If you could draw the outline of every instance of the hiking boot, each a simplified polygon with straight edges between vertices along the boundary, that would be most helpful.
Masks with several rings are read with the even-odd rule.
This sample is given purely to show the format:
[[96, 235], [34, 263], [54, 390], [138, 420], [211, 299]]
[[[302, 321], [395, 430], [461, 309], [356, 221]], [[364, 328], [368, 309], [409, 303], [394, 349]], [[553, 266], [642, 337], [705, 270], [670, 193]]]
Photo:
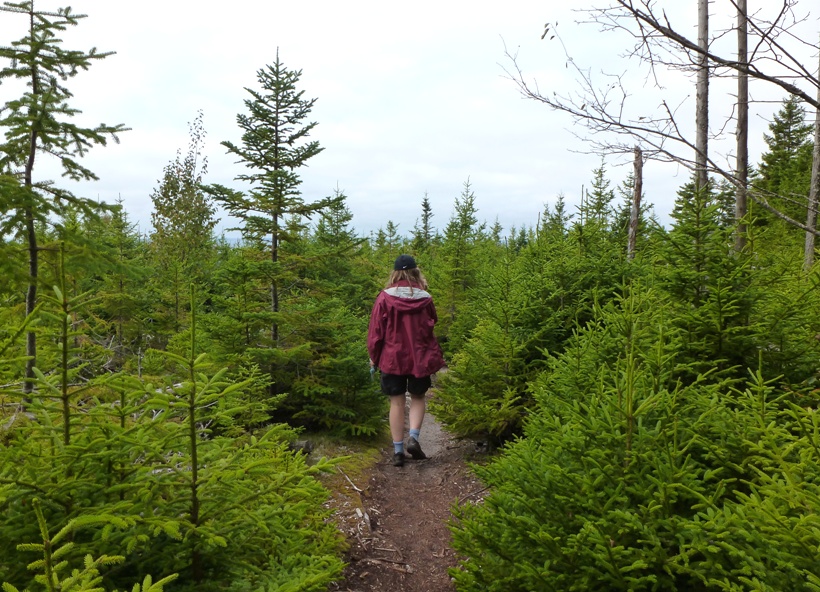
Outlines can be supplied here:
[[410, 437], [407, 444], [406, 449], [413, 459], [418, 460], [422, 460], [427, 458], [427, 457], [422, 450], [418, 441], [414, 437]]
[[398, 452], [400, 453], [394, 453], [393, 458], [393, 466], [400, 467], [404, 466], [405, 458], [405, 456], [403, 452]]

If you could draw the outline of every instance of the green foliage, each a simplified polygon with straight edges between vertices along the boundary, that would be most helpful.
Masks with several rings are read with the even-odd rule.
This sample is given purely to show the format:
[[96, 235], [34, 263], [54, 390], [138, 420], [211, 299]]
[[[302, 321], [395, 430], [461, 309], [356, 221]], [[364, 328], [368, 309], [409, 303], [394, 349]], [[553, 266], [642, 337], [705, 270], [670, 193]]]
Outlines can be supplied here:
[[[72, 520], [52, 537], [49, 533], [39, 499], [35, 498], [32, 502], [43, 543], [26, 543], [18, 545], [18, 550], [28, 552], [34, 551], [42, 554], [43, 558], [27, 565], [29, 570], [43, 572], [36, 575], [35, 581], [39, 588], [52, 592], [101, 592], [106, 589], [100, 585], [103, 579], [100, 573], [100, 568], [118, 564], [124, 559], [120, 556], [102, 556], [95, 559], [90, 555], [85, 556], [82, 569], [74, 569], [63, 578], [60, 573], [70, 568], [69, 562], [59, 560], [69, 553], [75, 543], [62, 541], [72, 535], [80, 528], [103, 524], [115, 524], [124, 522], [108, 516], [91, 516]], [[162, 592], [164, 586], [178, 577], [174, 574], [155, 582], [150, 575], [146, 575], [142, 583], [133, 585], [132, 592]], [[15, 586], [4, 582], [3, 587], [4, 592], [19, 592]]]
[[311, 303], [312, 287], [300, 272], [304, 266], [304, 241], [307, 228], [305, 221], [329, 206], [334, 200], [329, 198], [310, 203], [304, 201], [299, 190], [301, 180], [296, 171], [322, 150], [318, 142], [308, 139], [316, 123], [306, 121], [316, 100], [303, 99], [303, 91], [296, 89], [302, 72], [288, 69], [280, 60], [277, 52], [276, 62], [256, 72], [261, 90], [247, 89], [252, 98], [244, 100], [248, 113], [237, 115], [237, 122], [242, 132], [241, 146], [227, 141], [222, 144], [250, 170], [236, 178], [250, 184], [250, 190], [245, 193], [217, 185], [207, 188], [216, 200], [241, 222], [240, 228], [250, 247], [258, 248], [263, 256], [247, 269], [256, 281], [268, 288], [266, 311], [256, 307], [244, 315], [249, 344], [243, 353], [270, 373], [270, 398], [288, 392], [293, 385], [295, 369], [301, 367], [311, 355], [311, 344], [301, 337], [299, 327], [305, 317], [306, 304]]
[[450, 328], [450, 340], [457, 346], [450, 363], [450, 371], [441, 378], [438, 394], [431, 408], [457, 435], [488, 439], [491, 445], [505, 440], [519, 432], [532, 400], [527, 384], [543, 366], [548, 352], [561, 353], [576, 327], [583, 327], [592, 320], [595, 308], [609, 301], [617, 287], [626, 277], [639, 277], [647, 271], [638, 261], [626, 264], [624, 242], [617, 242], [620, 234], [612, 230], [613, 212], [609, 204], [613, 197], [602, 167], [594, 171], [593, 190], [577, 218], [566, 214], [563, 199], [559, 198], [554, 211], [545, 210], [542, 226], [535, 231], [513, 231], [505, 246], [485, 237], [473, 241], [469, 257], [477, 265], [464, 292], [465, 301], [458, 318]]
[[[252, 383], [228, 382], [226, 370], [206, 375], [209, 364], [197, 351], [196, 317], [189, 333], [189, 348], [183, 355], [165, 351], [161, 354], [179, 368], [180, 382], [169, 381], [158, 388], [132, 377], [118, 376], [79, 384], [64, 319], [77, 312], [56, 288], [54, 302], [61, 313], [52, 318], [62, 326], [62, 363], [56, 373], [39, 372], [37, 395], [27, 409], [34, 421], [15, 426], [0, 454], [0, 507], [5, 519], [0, 534], [0, 547], [13, 550], [17, 541], [35, 538], [37, 523], [32, 514], [31, 497], [42, 498], [44, 518], [59, 528], [82, 523], [87, 527], [59, 552], [68, 564], [83, 562], [85, 555], [123, 556], [116, 567], [102, 577], [110, 586], [144, 578], [149, 573], [180, 573], [179, 589], [218, 590], [264, 582], [305, 582], [305, 589], [319, 589], [338, 576], [342, 566], [338, 556], [341, 541], [322, 504], [326, 493], [313, 476], [331, 466], [324, 460], [308, 466], [303, 456], [287, 449], [295, 434], [288, 426], [272, 425], [253, 435], [238, 429], [235, 418], [247, 412], [235, 394]], [[15, 587], [27, 585], [22, 554], [32, 549], [23, 546], [0, 557], [0, 577]], [[87, 582], [97, 581], [97, 563], [87, 563]], [[103, 523], [95, 516], [111, 516]]]
[[[462, 194], [455, 200], [453, 213], [444, 230], [440, 244], [436, 250], [436, 266], [431, 270], [428, 278], [435, 295], [439, 319], [437, 331], [444, 350], [447, 355], [456, 348], [458, 343], [466, 334], [471, 323], [461, 315], [468, 298], [469, 289], [477, 283], [481, 261], [477, 255], [479, 245], [484, 235], [484, 225], [478, 223], [475, 195], [469, 180], [464, 183]], [[468, 325], [452, 331], [450, 330], [458, 319], [464, 322]], [[451, 339], [457, 343], [450, 344]]]
[[[323, 590], [341, 573], [340, 538], [322, 504], [328, 494], [313, 477], [333, 465], [291, 452], [288, 445], [303, 427], [350, 439], [382, 436], [386, 401], [368, 372], [365, 336], [370, 307], [398, 253], [413, 253], [430, 282], [441, 320], [436, 330], [450, 362], [431, 407], [456, 435], [508, 443], [501, 457], [477, 470], [492, 492], [483, 505], [460, 508], [453, 539], [464, 560], [455, 575], [460, 590], [820, 590], [816, 559], [820, 428], [816, 414], [820, 320], [819, 272], [802, 272], [802, 238], [751, 206], [747, 250], [735, 254], [727, 187], [681, 188], [669, 230], [642, 214], [637, 258], [625, 259], [631, 178], [621, 186], [619, 208], [603, 161], [576, 211], [568, 213], [562, 196], [536, 223], [507, 229], [479, 221], [474, 188], [467, 182], [444, 229], [437, 233], [428, 196], [408, 237], [393, 220], [367, 240], [357, 236], [343, 191], [310, 203], [301, 198], [299, 170], [321, 151], [308, 118], [315, 101], [298, 89], [301, 74], [277, 61], [261, 70], [237, 121], [243, 137], [224, 146], [246, 165], [246, 191], [200, 184], [206, 171], [201, 113], [192, 124], [189, 149], [167, 165], [153, 195], [155, 233], [145, 242], [120, 206], [101, 206], [36, 177], [41, 155], [57, 155], [64, 176], [77, 180], [97, 178], [78, 161], [91, 147], [115, 139], [123, 126], [77, 127], [66, 82], [107, 53], [64, 50], [58, 36], [84, 18], [66, 9], [35, 11], [33, 1], [0, 6], [3, 15], [29, 22], [24, 38], [0, 48], [0, 79], [27, 83], [27, 92], [0, 108], [0, 273], [0, 577], [5, 589], [100, 590], [135, 585], [133, 590], [162, 590], [148, 574], [180, 574], [174, 585], [181, 590]], [[775, 117], [753, 188], [798, 220], [804, 215], [811, 144], [802, 106], [790, 99]], [[215, 239], [212, 197], [240, 221], [241, 243]], [[183, 298], [188, 282], [205, 279], [197, 300]]]
[[181, 328], [183, 318], [186, 286], [192, 281], [200, 282], [207, 277], [213, 243], [212, 231], [218, 220], [214, 218], [215, 208], [210, 198], [202, 188], [202, 178], [207, 172], [207, 159], [202, 156], [205, 134], [201, 110], [189, 127], [190, 140], [188, 150], [183, 158], [179, 150], [175, 159], [165, 167], [159, 185], [151, 194], [154, 210], [152, 214], [153, 233], [151, 237], [151, 253], [157, 274], [152, 279], [155, 285], [157, 315], [165, 318], [154, 319], [176, 332]]
[[676, 382], [676, 337], [663, 331], [667, 324], [655, 295], [639, 289], [601, 311], [600, 324], [581, 331], [573, 344], [533, 386], [540, 407], [526, 423], [525, 437], [509, 445], [500, 459], [476, 470], [492, 491], [483, 504], [459, 508], [453, 529], [455, 549], [467, 557], [454, 573], [458, 590], [809, 590], [808, 577], [817, 578], [814, 548], [818, 542], [815, 514], [818, 510], [816, 413], [784, 401], [758, 373], [741, 392], [702, 377], [688, 385]]
[[[813, 126], [805, 121], [806, 117], [805, 110], [796, 97], [792, 96], [783, 101], [781, 109], [775, 115], [769, 127], [770, 134], [765, 134], [764, 139], [768, 149], [761, 157], [762, 161], [752, 184], [755, 190], [761, 191], [771, 205], [794, 219], [802, 222], [806, 220], [807, 202], [811, 177], [813, 143], [812, 138]], [[768, 212], [760, 211], [761, 221], [771, 222]]]
[[[93, 172], [80, 164], [79, 159], [94, 145], [105, 145], [110, 138], [118, 142], [117, 134], [127, 129], [121, 125], [111, 126], [103, 124], [91, 129], [71, 123], [70, 119], [81, 112], [69, 105], [72, 94], [64, 84], [67, 80], [109, 54], [99, 53], [93, 47], [90, 51], [65, 50], [58, 35], [69, 27], [76, 26], [83, 15], [74, 15], [69, 7], [52, 12], [36, 10], [33, 0], [19, 2], [3, 2], [0, 13], [19, 15], [26, 28], [26, 35], [7, 46], [0, 46], [0, 58], [9, 63], [0, 69], [0, 81], [20, 80], [29, 88], [21, 97], [7, 101], [0, 109], [0, 129], [4, 129], [4, 140], [0, 145], [0, 174], [11, 175], [19, 181], [17, 187], [4, 181], [4, 198], [10, 198], [10, 202], [3, 205], [3, 234], [11, 233], [25, 243], [28, 257], [28, 266], [25, 314], [30, 315], [37, 306], [40, 245], [37, 226], [46, 227], [69, 210], [81, 211], [91, 217], [106, 207], [91, 200], [77, 197], [49, 181], [36, 179], [35, 165], [38, 154], [56, 158], [63, 176], [76, 181], [97, 179]], [[26, 343], [26, 361], [24, 390], [30, 393], [37, 353], [37, 341], [35, 332], [28, 332]]]
[[411, 248], [413, 253], [422, 257], [428, 253], [433, 244], [434, 239], [436, 235], [434, 227], [432, 225], [432, 219], [434, 215], [426, 192], [422, 202], [422, 211], [420, 220], [417, 221], [412, 232], [412, 237]]
[[[83, 70], [87, 70], [95, 60], [103, 59], [111, 54], [98, 52], [94, 49], [86, 51], [64, 49], [58, 35], [69, 27], [76, 26], [85, 15], [74, 14], [69, 7], [59, 9], [55, 12], [35, 10], [33, 1], [5, 2], [0, 12], [21, 15], [20, 22], [26, 24], [26, 33], [20, 40], [0, 48], [0, 57], [10, 63], [0, 70], [0, 79], [23, 79], [31, 89], [18, 98], [6, 102], [0, 116], [0, 126], [6, 130], [0, 162], [0, 169], [7, 170], [28, 165], [25, 175], [25, 186], [31, 187], [32, 147], [41, 153], [55, 156], [59, 161], [64, 175], [74, 180], [97, 179], [95, 175], [75, 159], [96, 144], [105, 145], [108, 138], [118, 139], [116, 134], [126, 129], [121, 125], [111, 126], [102, 124], [94, 128], [85, 128], [72, 124], [68, 120], [80, 112], [67, 104], [73, 95], [63, 83]], [[37, 204], [38, 215], [43, 216], [53, 212], [58, 202], [41, 201]], [[66, 197], [72, 197], [66, 191], [36, 183], [37, 189]], [[88, 205], [91, 200], [81, 200]]]
[[720, 203], [709, 187], [696, 192], [693, 181], [680, 190], [672, 216], [676, 222], [659, 247], [665, 267], [659, 278], [666, 291], [672, 296], [670, 303], [676, 310], [673, 323], [680, 329], [682, 364], [690, 365], [694, 374], [706, 373], [715, 366], [721, 372], [743, 376], [744, 368], [756, 364], [756, 351], [753, 336], [755, 329], [751, 316], [752, 304], [758, 296], [756, 288], [750, 277], [751, 261], [743, 255], [737, 256], [732, 250], [732, 229], [721, 226]]
[[755, 314], [760, 320], [757, 339], [762, 365], [768, 375], [782, 375], [786, 383], [799, 384], [817, 377], [817, 360], [820, 355], [820, 320], [815, 312], [820, 304], [820, 276], [817, 270], [807, 275], [800, 271], [800, 256], [790, 266], [778, 264], [760, 272], [757, 276], [758, 281], [768, 289], [761, 290], [761, 295], [756, 304]]
[[475, 305], [471, 312], [479, 319], [462, 349], [452, 357], [449, 371], [441, 376], [437, 390], [437, 395], [431, 404], [431, 409], [456, 435], [486, 438], [496, 442], [504, 440], [519, 429], [529, 400], [525, 393], [525, 386], [528, 376], [523, 339], [525, 335], [519, 315], [525, 284], [508, 250], [494, 270], [481, 273], [475, 290]]
[[347, 307], [363, 318], [368, 317], [372, 306], [372, 298], [381, 288], [380, 275], [384, 273], [383, 268], [377, 268], [365, 249], [366, 240], [357, 237], [355, 230], [351, 227], [352, 215], [346, 204], [347, 196], [337, 189], [331, 197], [328, 207], [321, 212], [314, 231], [307, 242], [306, 263], [303, 274], [314, 280], [318, 291], [336, 297]]
[[85, 289], [93, 289], [98, 300], [90, 310], [96, 322], [95, 333], [102, 335], [114, 335], [109, 348], [115, 357], [110, 365], [111, 369], [120, 370], [144, 348], [145, 328], [148, 306], [147, 291], [142, 289], [146, 277], [150, 272], [145, 245], [140, 238], [136, 223], [132, 223], [120, 202], [108, 216], [101, 217], [98, 224], [91, 225], [86, 231], [92, 239], [98, 260], [102, 259], [104, 265], [98, 274], [86, 279]]
[[610, 187], [611, 183], [606, 176], [606, 168], [603, 159], [601, 165], [592, 172], [593, 176], [591, 187], [591, 191], [586, 191], [582, 208], [583, 213], [600, 226], [605, 227], [611, 219], [612, 209], [611, 203], [615, 197], [615, 193]]
[[362, 337], [367, 332], [367, 318], [356, 316], [337, 300], [329, 300], [323, 308], [321, 322], [312, 328], [313, 355], [306, 368], [295, 380], [286, 406], [293, 406], [292, 423], [342, 436], [353, 437], [374, 437], [382, 434], [384, 429], [384, 417], [387, 401], [370, 377], [366, 344]]

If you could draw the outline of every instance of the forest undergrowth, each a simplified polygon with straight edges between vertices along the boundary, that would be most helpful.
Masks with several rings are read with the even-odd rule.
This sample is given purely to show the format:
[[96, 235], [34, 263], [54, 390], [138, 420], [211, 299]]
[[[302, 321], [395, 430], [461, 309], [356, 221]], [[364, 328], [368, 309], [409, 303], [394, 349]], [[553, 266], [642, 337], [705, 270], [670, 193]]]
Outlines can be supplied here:
[[[387, 402], [370, 372], [365, 340], [371, 306], [398, 254], [410, 253], [420, 263], [438, 314], [435, 330], [448, 362], [429, 409], [452, 439], [428, 464], [410, 464], [397, 482], [406, 484], [408, 507], [413, 503], [414, 470], [427, 496], [454, 496], [434, 509], [436, 535], [427, 544], [404, 537], [415, 564], [441, 567], [441, 590], [453, 585], [459, 592], [536, 590], [820, 591], [820, 272], [805, 232], [752, 201], [742, 219], [736, 219], [736, 189], [716, 177], [705, 182], [692, 178], [674, 195], [639, 196], [675, 203], [669, 223], [660, 224], [646, 200], [635, 202], [636, 178], [613, 188], [603, 160], [576, 205], [557, 195], [530, 223], [508, 229], [480, 220], [475, 187], [468, 181], [437, 229], [429, 198], [422, 199], [418, 222], [407, 234], [391, 221], [369, 237], [355, 229], [346, 195], [302, 196], [300, 173], [320, 150], [300, 75], [279, 57], [259, 70], [237, 121], [241, 139], [221, 145], [247, 168], [231, 187], [206, 183], [205, 134], [201, 113], [190, 123], [190, 143], [168, 161], [151, 196], [152, 228], [146, 235], [120, 204], [101, 204], [42, 176], [39, 158], [56, 158], [61, 173], [74, 181], [97, 177], [80, 162], [88, 150], [128, 131], [122, 125], [76, 126], [68, 86], [76, 74], [109, 54], [64, 51], [59, 33], [83, 19], [69, 11], [36, 11], [31, 1], [0, 6], [3, 15], [20, 17], [21, 39], [0, 49], [1, 79], [14, 80], [30, 90], [0, 109], [0, 582], [5, 590], [163, 590], [316, 592], [352, 585], [355, 560], [330, 498], [375, 467], [387, 480], [393, 467], [381, 466]], [[809, 219], [814, 144], [802, 103], [788, 97], [764, 136], [767, 149], [752, 175], [753, 186], [792, 219]], [[461, 461], [443, 462], [459, 446], [480, 442], [489, 459], [440, 483]], [[237, 241], [214, 235], [218, 211], [237, 219]], [[480, 503], [458, 503], [480, 488]]]

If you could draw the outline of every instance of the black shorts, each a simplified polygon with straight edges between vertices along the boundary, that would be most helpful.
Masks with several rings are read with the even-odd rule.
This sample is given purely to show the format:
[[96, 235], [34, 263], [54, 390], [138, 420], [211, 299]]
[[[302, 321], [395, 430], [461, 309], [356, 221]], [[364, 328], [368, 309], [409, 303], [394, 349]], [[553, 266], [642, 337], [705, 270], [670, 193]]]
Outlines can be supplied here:
[[412, 395], [420, 396], [425, 394], [431, 386], [431, 380], [430, 376], [419, 378], [409, 375], [397, 375], [382, 373], [380, 381], [382, 391], [385, 395], [394, 396], [403, 395], [408, 392]]

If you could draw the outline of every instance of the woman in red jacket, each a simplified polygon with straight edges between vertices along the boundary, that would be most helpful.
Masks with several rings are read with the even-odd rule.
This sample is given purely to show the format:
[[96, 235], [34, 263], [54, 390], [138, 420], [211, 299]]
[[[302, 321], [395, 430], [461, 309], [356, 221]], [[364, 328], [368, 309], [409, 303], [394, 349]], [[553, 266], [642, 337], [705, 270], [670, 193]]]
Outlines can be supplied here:
[[382, 391], [390, 397], [389, 420], [394, 449], [393, 465], [403, 466], [405, 457], [403, 441], [406, 393], [411, 397], [409, 416], [410, 428], [406, 451], [416, 460], [426, 458], [419, 444], [419, 436], [426, 409], [425, 396], [431, 385], [431, 375], [445, 366], [442, 353], [433, 331], [437, 316], [431, 295], [427, 291], [427, 282], [411, 256], [402, 254], [396, 260], [386, 288], [377, 297], [371, 314], [367, 343], [371, 365], [380, 370]]

